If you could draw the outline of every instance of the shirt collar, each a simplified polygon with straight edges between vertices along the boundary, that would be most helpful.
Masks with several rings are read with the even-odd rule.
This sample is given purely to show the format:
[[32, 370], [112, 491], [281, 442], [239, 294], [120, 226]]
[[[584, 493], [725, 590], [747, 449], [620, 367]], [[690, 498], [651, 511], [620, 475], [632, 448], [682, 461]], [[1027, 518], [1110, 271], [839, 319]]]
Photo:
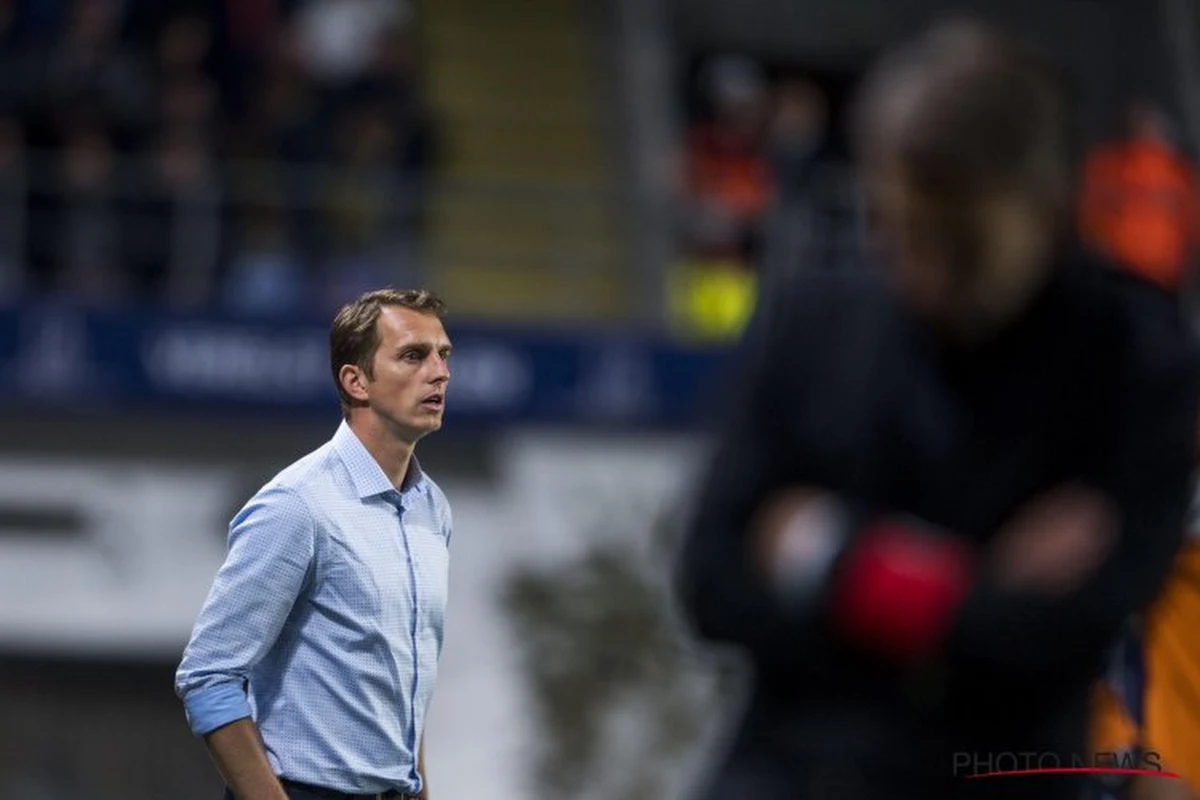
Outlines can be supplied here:
[[[395, 488], [378, 463], [344, 420], [340, 425], [332, 440], [334, 449], [338, 453], [346, 467], [359, 498], [362, 499], [394, 492]], [[410, 460], [409, 466], [399, 492], [402, 497], [407, 497], [411, 490], [419, 488], [423, 485], [424, 474], [414, 453]]]

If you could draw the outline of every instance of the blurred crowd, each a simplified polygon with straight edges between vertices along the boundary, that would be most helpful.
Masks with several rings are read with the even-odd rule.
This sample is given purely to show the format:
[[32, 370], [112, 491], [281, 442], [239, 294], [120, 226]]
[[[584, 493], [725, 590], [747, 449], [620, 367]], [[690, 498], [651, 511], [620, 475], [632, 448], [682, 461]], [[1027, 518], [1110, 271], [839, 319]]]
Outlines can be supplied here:
[[819, 85], [805, 77], [789, 76], [770, 83], [758, 63], [744, 57], [724, 56], [707, 63], [700, 72], [701, 107], [687, 132], [682, 179], [681, 233], [683, 250], [688, 257], [710, 261], [725, 261], [752, 268], [762, 256], [765, 221], [775, 200], [787, 200], [804, 192], [816, 165], [828, 156], [829, 111], [827, 98]]
[[410, 5], [403, 0], [0, 0], [0, 197], [0, 296], [42, 292], [91, 305], [140, 304], [193, 308], [217, 304], [232, 312], [263, 314], [325, 309], [362, 288], [400, 281], [417, 266], [416, 239], [421, 217], [424, 177], [432, 156], [430, 121], [422, 103]]
[[[420, 283], [419, 232], [436, 137], [423, 101], [410, 0], [0, 0], [0, 245], [0, 301], [24, 294], [50, 295], [91, 305], [164, 305], [175, 308], [219, 307], [248, 315], [324, 311], [367, 286]], [[844, 269], [861, 265], [860, 204], [844, 141], [837, 89], [803, 71], [775, 70], [748, 56], [721, 55], [702, 62], [692, 76], [694, 101], [679, 149], [675, 230], [678, 256], [668, 275], [670, 305], [686, 332], [724, 338], [737, 333], [752, 310], [760, 276], [800, 269]], [[1131, 108], [1126, 129], [1087, 154], [1077, 216], [1084, 242], [1172, 288], [1189, 280], [1200, 229], [1194, 170], [1167, 113], [1143, 101]]]
[[753, 306], [758, 277], [768, 265], [790, 268], [801, 263], [807, 268], [846, 268], [859, 264], [858, 199], [832, 101], [824, 85], [804, 72], [782, 71], [772, 75], [760, 62], [743, 56], [722, 55], [705, 62], [695, 75], [698, 100], [682, 142], [677, 197], [677, 241], [679, 257], [675, 272], [675, 306], [695, 334], [722, 336], [739, 329]]
[[[672, 299], [678, 329], [688, 334], [721, 339], [738, 334], [749, 317], [764, 273], [777, 277], [799, 270], [856, 268], [862, 265], [861, 206], [837, 109], [822, 84], [805, 75], [785, 72], [772, 76], [761, 63], [743, 56], [719, 56], [702, 64], [695, 81], [700, 101], [692, 115], [682, 144], [677, 197], [677, 250]], [[1130, 102], [1118, 130], [1083, 153], [1076, 209], [1077, 232], [1083, 246], [1200, 306], [1200, 196], [1196, 171], [1177, 124], [1161, 105], [1142, 97]]]

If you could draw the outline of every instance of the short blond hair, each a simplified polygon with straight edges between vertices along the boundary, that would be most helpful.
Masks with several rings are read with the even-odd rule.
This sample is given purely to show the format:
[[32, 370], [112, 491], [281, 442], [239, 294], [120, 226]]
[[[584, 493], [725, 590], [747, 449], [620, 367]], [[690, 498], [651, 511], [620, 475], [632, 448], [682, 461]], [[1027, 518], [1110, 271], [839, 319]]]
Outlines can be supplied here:
[[404, 290], [385, 288], [367, 292], [341, 307], [335, 316], [330, 331], [330, 352], [332, 373], [344, 415], [357, 403], [345, 391], [340, 380], [340, 370], [347, 364], [359, 366], [369, 378], [373, 378], [373, 357], [379, 346], [378, 320], [383, 309], [387, 307], [400, 307], [442, 318], [446, 309], [444, 302], [432, 292], [422, 289]]

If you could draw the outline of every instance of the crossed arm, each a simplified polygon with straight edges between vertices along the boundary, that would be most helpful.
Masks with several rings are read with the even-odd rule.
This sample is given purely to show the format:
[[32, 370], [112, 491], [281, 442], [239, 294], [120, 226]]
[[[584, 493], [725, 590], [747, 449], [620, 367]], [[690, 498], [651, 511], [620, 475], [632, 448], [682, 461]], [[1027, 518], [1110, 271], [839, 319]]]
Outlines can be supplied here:
[[[1088, 490], [1095, 502], [1056, 499], [1019, 515], [1011, 546], [997, 554], [979, 553], [981, 563], [935, 646], [948, 669], [963, 667], [996, 675], [996, 682], [1024, 685], [1052, 674], [1078, 675], [1102, 653], [1129, 615], [1150, 601], [1164, 580], [1182, 539], [1191, 473], [1196, 460], [1195, 427], [1197, 396], [1193, 354], [1168, 339], [1151, 363], [1128, 366], [1134, 372], [1115, 382], [1121, 414], [1099, 458], [1097, 484]], [[804, 660], [815, 633], [843, 633], [821, 610], [831, 607], [827, 594], [801, 609], [781, 602], [762, 569], [762, 540], [773, 536], [763, 525], [763, 512], [780, 497], [804, 488], [820, 494], [822, 486], [790, 486], [794, 462], [780, 452], [773, 374], [765, 360], [749, 357], [750, 374], [738, 384], [743, 390], [699, 494], [701, 504], [682, 552], [681, 597], [697, 631], [706, 638], [738, 643], [753, 653], [761, 666], [787, 670]], [[1062, 568], [1083, 566], [1072, 550], [1106, 537], [1094, 506], [1099, 503], [1111, 510], [1112, 537], [1083, 571], [1050, 581]], [[751, 355], [783, 351], [782, 336], [758, 319]], [[1061, 582], [1066, 591], [1032, 592], [1015, 584], [1041, 581]], [[1047, 577], [1018, 575], [1037, 560], [1043, 562]], [[887, 516], [888, 509], [864, 510], [862, 525]], [[868, 588], [882, 607], [896, 604], [878, 597], [881, 580]], [[1006, 561], [1014, 576], [998, 575], [995, 566]], [[853, 506], [856, 498], [838, 498]]]

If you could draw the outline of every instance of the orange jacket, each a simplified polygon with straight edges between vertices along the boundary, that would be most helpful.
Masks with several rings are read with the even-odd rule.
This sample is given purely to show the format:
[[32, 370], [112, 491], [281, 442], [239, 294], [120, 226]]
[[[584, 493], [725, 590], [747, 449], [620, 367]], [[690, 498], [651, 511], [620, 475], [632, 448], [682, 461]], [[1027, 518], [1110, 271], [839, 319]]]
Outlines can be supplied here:
[[764, 213], [770, 201], [773, 189], [769, 167], [762, 153], [753, 148], [730, 139], [712, 125], [698, 127], [689, 136], [686, 182], [688, 191], [693, 197], [719, 199], [732, 211], [743, 218], [752, 219]]
[[1133, 271], [1168, 289], [1179, 288], [1196, 242], [1200, 209], [1195, 174], [1189, 163], [1165, 145], [1151, 140], [1134, 140], [1100, 147], [1091, 154], [1085, 164], [1079, 207], [1080, 234], [1086, 242]]

